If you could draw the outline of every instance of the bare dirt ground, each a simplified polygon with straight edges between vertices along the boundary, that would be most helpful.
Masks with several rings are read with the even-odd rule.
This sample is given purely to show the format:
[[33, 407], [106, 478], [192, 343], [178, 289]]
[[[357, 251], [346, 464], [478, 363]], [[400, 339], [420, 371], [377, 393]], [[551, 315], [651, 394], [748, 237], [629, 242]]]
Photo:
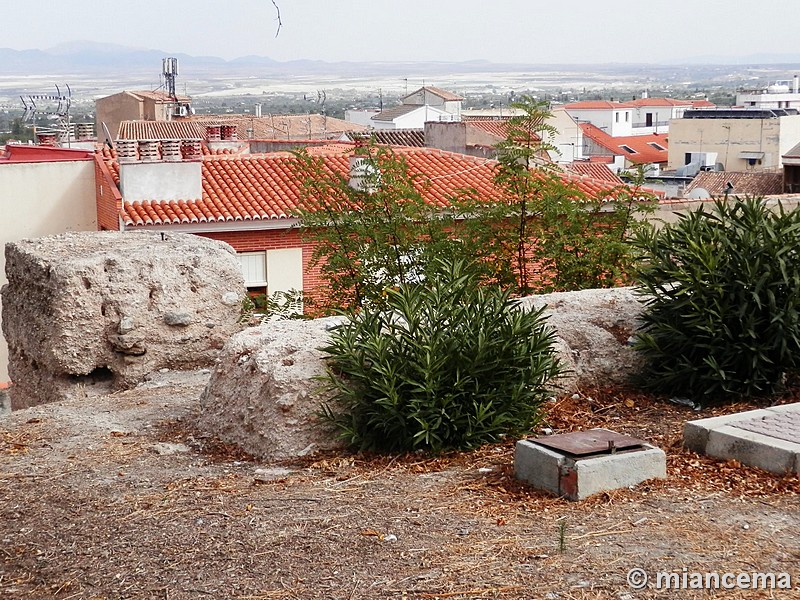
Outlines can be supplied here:
[[[579, 399], [564, 398], [551, 405], [547, 424], [558, 433], [598, 425], [647, 439], [668, 452], [668, 478], [572, 503], [518, 485], [512, 477], [513, 443], [432, 458], [423, 456], [377, 457], [332, 454], [289, 465], [262, 465], [204, 436], [191, 425], [207, 375], [171, 373], [131, 391], [100, 398], [47, 405], [0, 418], [0, 598], [109, 599], [127, 598], [208, 599], [517, 598], [632, 600], [650, 598], [800, 598], [800, 485], [796, 477], [780, 476], [700, 456], [681, 448], [682, 423], [699, 415], [690, 409], [624, 390], [585, 390]], [[656, 571], [789, 572], [794, 590], [683, 591], [629, 588], [625, 574], [636, 566], [653, 575]], [[742, 404], [700, 413], [704, 416], [754, 407]], [[792, 392], [781, 401], [795, 401], [800, 394]]]

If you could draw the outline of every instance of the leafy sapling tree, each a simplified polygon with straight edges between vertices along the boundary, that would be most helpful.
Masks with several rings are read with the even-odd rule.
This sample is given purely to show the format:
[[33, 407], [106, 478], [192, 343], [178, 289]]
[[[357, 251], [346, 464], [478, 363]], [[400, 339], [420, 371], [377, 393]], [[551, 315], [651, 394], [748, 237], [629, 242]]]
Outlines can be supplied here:
[[314, 242], [315, 247], [310, 266], [318, 266], [324, 276], [326, 287], [320, 297], [315, 298], [318, 308], [332, 310], [352, 310], [368, 305], [383, 305], [388, 288], [425, 279], [427, 266], [433, 257], [451, 255], [459, 249], [448, 233], [452, 230], [453, 214], [445, 208], [430, 205], [423, 197], [424, 179], [410, 173], [406, 161], [390, 149], [372, 145], [357, 148], [353, 157], [356, 176], [348, 178], [326, 166], [324, 161], [303, 151], [297, 152], [298, 179], [303, 182], [304, 205], [300, 210], [303, 235]]
[[514, 106], [521, 113], [509, 120], [507, 138], [498, 145], [498, 164], [495, 179], [499, 197], [487, 200], [468, 193], [457, 200], [460, 212], [472, 216], [464, 224], [464, 236], [475, 248], [475, 255], [494, 265], [495, 278], [502, 284], [513, 287], [517, 295], [613, 286], [628, 282], [634, 257], [633, 249], [628, 242], [631, 231], [638, 227], [638, 214], [651, 209], [652, 195], [645, 193], [641, 186], [643, 175], [634, 186], [620, 185], [587, 198], [549, 158], [558, 152], [552, 142], [557, 132], [550, 121], [552, 116], [547, 104], [524, 95]]

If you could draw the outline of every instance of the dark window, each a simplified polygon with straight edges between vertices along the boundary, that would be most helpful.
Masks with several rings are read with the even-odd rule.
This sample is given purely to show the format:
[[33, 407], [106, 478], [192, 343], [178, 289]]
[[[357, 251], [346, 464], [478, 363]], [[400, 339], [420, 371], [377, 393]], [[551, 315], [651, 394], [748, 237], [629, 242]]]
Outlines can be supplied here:
[[653, 125], [653, 113], [646, 113], [646, 126], [648, 127], [652, 127]]

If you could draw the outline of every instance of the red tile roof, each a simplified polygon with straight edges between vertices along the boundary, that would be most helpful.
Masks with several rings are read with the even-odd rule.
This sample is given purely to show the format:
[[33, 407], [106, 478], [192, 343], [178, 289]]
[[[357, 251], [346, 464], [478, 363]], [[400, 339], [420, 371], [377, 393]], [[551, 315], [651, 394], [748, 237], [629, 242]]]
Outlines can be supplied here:
[[508, 119], [469, 119], [471, 120], [464, 121], [467, 127], [473, 127], [481, 130], [500, 139], [505, 139], [508, 134]]
[[692, 102], [688, 100], [679, 100], [668, 98], [644, 98], [633, 100], [627, 103], [635, 107], [668, 107], [683, 106], [688, 107], [692, 106]]
[[[235, 221], [288, 219], [294, 216], [304, 198], [297, 174], [297, 159], [289, 153], [281, 152], [272, 154], [204, 157], [202, 164], [202, 198], [163, 202], [156, 199], [123, 203], [121, 217], [127, 227], [135, 226]], [[497, 197], [498, 191], [494, 184], [497, 162], [433, 149], [396, 147], [392, 150], [407, 162], [410, 174], [419, 177], [421, 194], [433, 205], [445, 207], [451, 198], [464, 189], [473, 189], [484, 198]], [[308, 148], [310, 153], [324, 157], [325, 168], [344, 177], [349, 173], [349, 157], [354, 145], [335, 144], [330, 146]], [[612, 187], [611, 182], [565, 172], [561, 178], [574, 184], [576, 190], [593, 197], [606, 196]], [[119, 181], [118, 166], [115, 161], [109, 159], [112, 175]], [[105, 149], [102, 154], [107, 158], [112, 154]]]
[[465, 99], [458, 95], [434, 86], [425, 86], [409, 94], [402, 99], [404, 100], [413, 96], [423, 91], [425, 91], [441, 98], [445, 101], [462, 101]]
[[373, 140], [379, 144], [407, 146], [410, 147], [425, 147], [425, 136], [424, 129], [378, 129], [367, 132], [363, 132], [351, 134], [350, 137], [354, 139], [365, 140]]
[[616, 174], [604, 163], [590, 162], [574, 162], [566, 166], [567, 170], [579, 175], [591, 177], [598, 180], [607, 181], [614, 185], [620, 185], [624, 183], [622, 179]]
[[206, 139], [206, 126], [200, 123], [186, 120], [176, 121], [159, 121], [128, 120], [120, 122], [116, 139], [131, 139], [135, 140], [154, 139]]
[[685, 197], [697, 188], [705, 189], [712, 196], [724, 196], [726, 186], [729, 181], [733, 186], [732, 195], [753, 195], [757, 196], [776, 195], [783, 193], [783, 174], [766, 172], [699, 172], [684, 192]]
[[625, 102], [601, 101], [583, 101], [564, 105], [563, 108], [567, 110], [605, 110], [614, 109], [633, 108], [633, 104]]
[[[655, 134], [632, 136], [613, 137], [601, 129], [589, 123], [581, 123], [580, 127], [585, 135], [614, 155], [622, 155], [629, 161], [635, 164], [666, 163], [668, 159], [668, 137], [662, 134]], [[630, 152], [623, 147], [625, 146], [635, 152]]]
[[295, 115], [265, 115], [261, 117], [239, 114], [224, 115], [195, 115], [188, 118], [188, 122], [194, 122], [203, 126], [208, 125], [236, 125], [238, 138], [242, 140], [253, 139], [289, 139], [293, 140], [324, 139], [334, 139], [347, 132], [368, 130], [364, 126], [343, 120], [317, 114]]

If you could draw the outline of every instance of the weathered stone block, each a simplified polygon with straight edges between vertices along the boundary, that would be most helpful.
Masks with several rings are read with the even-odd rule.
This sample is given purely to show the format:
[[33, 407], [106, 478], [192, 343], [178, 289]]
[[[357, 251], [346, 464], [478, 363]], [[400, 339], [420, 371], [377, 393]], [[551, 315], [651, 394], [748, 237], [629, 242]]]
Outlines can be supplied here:
[[85, 232], [64, 234], [6, 244], [6, 271], [8, 283], [2, 290], [3, 315], [2, 329], [9, 346], [9, 373], [14, 383], [10, 392], [13, 409], [67, 398], [80, 393], [102, 393], [135, 385], [148, 373], [162, 368], [187, 369], [211, 365], [228, 338], [240, 329], [241, 303], [245, 290], [241, 268], [233, 250], [227, 244], [187, 234], [142, 232]]
[[319, 350], [329, 339], [329, 328], [339, 320], [330, 318], [310, 321], [294, 320], [271, 322], [247, 329], [233, 337], [223, 350], [212, 373], [209, 383], [201, 399], [201, 409], [197, 424], [200, 429], [263, 460], [277, 461], [295, 458], [342, 445], [333, 432], [323, 426], [318, 415], [321, 405], [330, 397], [321, 393], [319, 377], [326, 373], [325, 353]]

